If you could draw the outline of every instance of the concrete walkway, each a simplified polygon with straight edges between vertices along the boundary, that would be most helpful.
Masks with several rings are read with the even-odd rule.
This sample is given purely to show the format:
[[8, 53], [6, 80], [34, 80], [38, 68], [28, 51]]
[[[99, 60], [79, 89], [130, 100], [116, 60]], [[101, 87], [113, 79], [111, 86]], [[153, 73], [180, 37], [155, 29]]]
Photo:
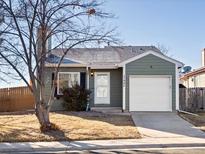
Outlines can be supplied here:
[[204, 148], [205, 146], [205, 139], [193, 138], [190, 137], [188, 141], [187, 138], [152, 138], [134, 139], [112, 140], [102, 140], [86, 141], [64, 142], [33, 142], [11, 143], [0, 143], [0, 153], [14, 152], [17, 153], [21, 152], [25, 152], [48, 151], [63, 151], [84, 150], [88, 150], [109, 149], [130, 149], [134, 148], [139, 149], [145, 149], [150, 148], [148, 149], [167, 148], [186, 148], [190, 147], [199, 148]]
[[143, 137], [160, 138], [180, 138], [184, 137], [188, 139], [188, 138], [192, 137], [199, 138], [204, 138], [205, 140], [205, 133], [198, 129], [188, 122], [184, 120], [175, 113], [171, 112], [133, 112], [132, 115], [133, 120], [139, 131], [143, 136]]

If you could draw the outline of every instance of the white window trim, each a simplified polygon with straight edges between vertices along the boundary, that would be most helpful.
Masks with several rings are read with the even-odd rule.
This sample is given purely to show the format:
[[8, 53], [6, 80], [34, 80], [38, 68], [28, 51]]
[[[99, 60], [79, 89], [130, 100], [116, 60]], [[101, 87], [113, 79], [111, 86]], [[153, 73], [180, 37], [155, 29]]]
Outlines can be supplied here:
[[57, 83], [57, 94], [59, 95], [63, 95], [59, 93], [59, 75], [62, 74], [77, 74], [78, 76], [78, 82], [80, 86], [80, 72], [58, 72]]

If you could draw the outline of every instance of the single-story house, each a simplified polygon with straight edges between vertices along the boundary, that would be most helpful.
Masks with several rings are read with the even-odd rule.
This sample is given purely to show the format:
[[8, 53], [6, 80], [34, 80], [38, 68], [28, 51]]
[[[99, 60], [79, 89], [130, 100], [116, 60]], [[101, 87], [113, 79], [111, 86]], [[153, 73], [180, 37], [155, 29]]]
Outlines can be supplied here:
[[201, 53], [201, 67], [197, 69], [194, 69], [193, 71], [183, 74], [180, 78], [180, 80], [181, 84], [182, 84], [187, 88], [205, 87], [205, 48], [204, 48]]
[[[61, 89], [62, 85], [66, 83], [70, 86], [74, 83], [77, 83], [86, 88], [91, 90], [92, 92], [90, 96], [90, 102], [89, 106], [92, 108], [118, 108], [124, 111], [174, 111], [179, 109], [179, 76], [178, 74], [179, 70], [183, 65], [183, 63], [169, 57], [160, 52], [160, 50], [153, 46], [109, 46], [102, 48], [75, 48], [69, 51], [69, 52], [65, 57], [59, 69], [56, 91], [57, 97], [52, 107], [53, 110], [62, 110], [62, 99], [57, 98], [62, 94]], [[54, 74], [53, 73], [54, 69], [59, 58], [62, 56], [65, 49], [54, 49], [47, 59], [46, 67], [46, 90], [48, 94], [51, 88]]]

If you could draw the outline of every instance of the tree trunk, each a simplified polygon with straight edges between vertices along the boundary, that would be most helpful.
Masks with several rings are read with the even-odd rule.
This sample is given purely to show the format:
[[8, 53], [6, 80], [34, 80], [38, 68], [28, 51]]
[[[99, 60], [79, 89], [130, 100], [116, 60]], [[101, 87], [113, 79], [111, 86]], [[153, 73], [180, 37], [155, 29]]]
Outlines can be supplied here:
[[43, 104], [38, 102], [37, 104], [36, 102], [36, 115], [38, 120], [40, 124], [41, 131], [48, 131], [52, 129], [52, 127], [49, 116], [49, 111]]

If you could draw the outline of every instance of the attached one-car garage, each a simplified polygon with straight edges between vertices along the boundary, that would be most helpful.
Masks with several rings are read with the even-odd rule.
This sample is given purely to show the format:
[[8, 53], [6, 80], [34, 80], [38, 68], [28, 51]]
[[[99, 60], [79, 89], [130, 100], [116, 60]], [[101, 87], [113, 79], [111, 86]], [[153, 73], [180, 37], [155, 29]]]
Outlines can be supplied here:
[[129, 78], [129, 85], [130, 111], [172, 111], [171, 94], [171, 76], [141, 76], [131, 75]]
[[178, 73], [179, 69], [184, 65], [180, 62], [166, 56], [161, 53], [154, 52], [149, 50], [148, 52], [141, 54], [126, 61], [121, 64], [123, 67], [123, 109], [130, 111], [174, 111], [179, 109], [179, 86], [178, 88], [179, 82]]

